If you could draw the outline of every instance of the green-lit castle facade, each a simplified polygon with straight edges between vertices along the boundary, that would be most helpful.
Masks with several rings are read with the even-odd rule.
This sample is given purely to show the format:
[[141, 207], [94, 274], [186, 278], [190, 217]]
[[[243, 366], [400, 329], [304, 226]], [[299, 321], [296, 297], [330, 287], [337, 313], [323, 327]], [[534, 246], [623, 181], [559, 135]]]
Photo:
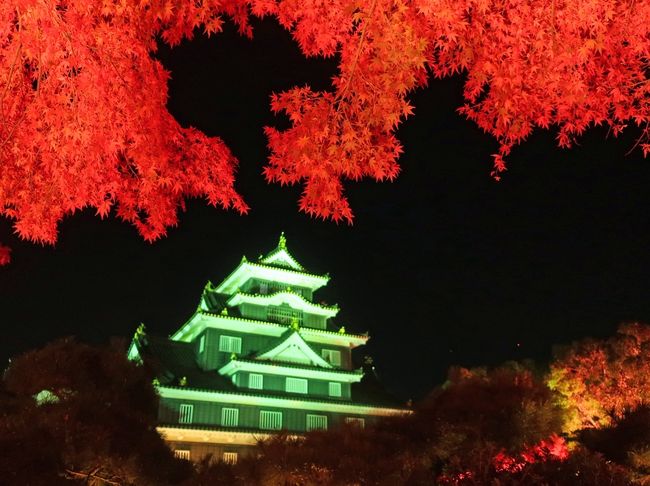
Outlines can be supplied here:
[[367, 343], [368, 334], [354, 334], [332, 324], [339, 307], [314, 303], [314, 293], [329, 282], [329, 276], [309, 273], [289, 252], [283, 234], [276, 249], [254, 262], [244, 259], [219, 285], [206, 284], [198, 309], [170, 338], [157, 338], [138, 331], [129, 350], [129, 358], [152, 363], [157, 372], [156, 385], [160, 397], [158, 430], [179, 457], [197, 460], [210, 453], [215, 458], [233, 462], [262, 439], [281, 430], [297, 435], [316, 429], [325, 429], [348, 423], [362, 427], [379, 417], [404, 413], [404, 409], [378, 392], [361, 368], [355, 369], [352, 360], [352, 350]]

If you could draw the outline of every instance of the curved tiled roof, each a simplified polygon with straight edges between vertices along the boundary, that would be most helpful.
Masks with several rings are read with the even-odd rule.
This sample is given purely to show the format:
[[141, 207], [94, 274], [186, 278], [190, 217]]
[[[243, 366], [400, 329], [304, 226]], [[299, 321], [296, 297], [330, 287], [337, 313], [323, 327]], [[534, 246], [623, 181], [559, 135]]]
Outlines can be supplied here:
[[359, 370], [345, 370], [338, 368], [326, 368], [317, 366], [301, 365], [299, 364], [281, 361], [265, 360], [260, 360], [245, 358], [239, 358], [238, 356], [237, 361], [266, 365], [274, 365], [289, 368], [322, 371], [339, 374], [352, 375], [359, 375], [363, 373]]
[[[290, 325], [286, 325], [278, 323], [258, 320], [236, 316], [224, 315], [200, 309], [196, 312], [213, 317], [217, 317], [238, 320], [260, 324], [279, 327], [290, 328]], [[349, 337], [360, 339], [368, 339], [368, 333], [359, 334], [345, 333], [341, 333], [337, 331], [333, 331], [305, 326], [300, 329], [307, 329], [311, 332]]]
[[140, 354], [145, 361], [152, 365], [161, 384], [165, 386], [174, 386], [184, 377], [190, 385], [222, 390], [236, 390], [235, 386], [227, 379], [213, 371], [205, 371], [197, 365], [192, 343], [171, 340], [157, 336], [147, 335], [143, 342], [136, 341]]
[[[354, 397], [350, 400], [343, 399], [337, 400], [322, 398], [293, 396], [288, 396], [282, 393], [272, 394], [274, 393], [252, 393], [240, 390], [224, 390], [208, 388], [201, 388], [189, 386], [178, 386], [164, 385], [164, 388], [184, 390], [189, 390], [199, 392], [216, 392], [231, 395], [236, 395], [250, 397], [277, 399], [284, 399], [290, 401], [300, 401], [325, 404], [350, 405], [374, 408], [378, 406], [378, 403], [356, 401]], [[390, 405], [386, 402], [385, 407], [401, 410], [407, 410], [410, 408], [402, 405]]]
[[305, 269], [295, 258], [288, 250], [286, 246], [286, 242], [283, 242], [282, 235], [280, 241], [276, 248], [270, 252], [263, 256], [261, 255], [258, 261], [265, 264], [274, 265], [281, 267], [283, 267], [283, 265], [275, 263], [272, 261], [267, 261], [273, 259], [273, 257], [281, 253], [285, 255], [291, 263], [290, 268], [296, 269], [300, 271], [305, 271]]
[[258, 299], [264, 299], [266, 300], [271, 299], [278, 295], [283, 294], [289, 294], [298, 298], [310, 306], [316, 307], [327, 311], [334, 312], [338, 311], [339, 309], [338, 305], [328, 306], [312, 302], [299, 293], [289, 289], [283, 289], [267, 294], [253, 293], [241, 292], [237, 292], [231, 296], [228, 300], [229, 301], [238, 295], [239, 295], [245, 298], [248, 297], [252, 297]]
[[329, 280], [330, 277], [328, 273], [322, 275], [316, 274], [302, 270], [303, 271], [291, 268], [284, 267], [265, 264], [253, 262], [249, 260], [244, 257], [244, 260], [246, 264], [263, 268], [270, 268], [276, 270], [305, 275], [321, 279], [325, 279]]

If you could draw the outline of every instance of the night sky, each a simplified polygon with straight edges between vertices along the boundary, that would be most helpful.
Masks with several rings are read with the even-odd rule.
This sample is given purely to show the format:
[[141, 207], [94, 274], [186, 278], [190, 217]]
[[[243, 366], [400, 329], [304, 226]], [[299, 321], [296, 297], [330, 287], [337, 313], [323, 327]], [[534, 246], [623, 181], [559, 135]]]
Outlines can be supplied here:
[[11, 222], [0, 220], [0, 240], [14, 247], [12, 265], [0, 269], [0, 360], [66, 335], [101, 344], [113, 336], [130, 337], [140, 321], [153, 333], [173, 333], [193, 312], [208, 278], [216, 284], [238, 264], [243, 253], [252, 259], [275, 248], [280, 231], [285, 231], [290, 251], [310, 272], [332, 274], [330, 285], [315, 297], [341, 306], [338, 322], [351, 331], [369, 331], [372, 338], [363, 353], [372, 355], [385, 386], [403, 398], [418, 398], [443, 381], [449, 365], [474, 366], [527, 358], [547, 362], [553, 345], [589, 336], [602, 337], [612, 334], [621, 321], [650, 321], [650, 220], [650, 164], [638, 150], [626, 155], [635, 143], [634, 131], [615, 139], [604, 130], [591, 130], [573, 150], [558, 150], [552, 132], [539, 132], [509, 157], [509, 170], [498, 184], [489, 175], [496, 142], [454, 111], [461, 104], [462, 78], [435, 80], [411, 97], [416, 114], [401, 126], [398, 135], [404, 146], [401, 176], [393, 183], [358, 182], [345, 184], [356, 217], [352, 226], [314, 220], [296, 210], [301, 188], [266, 184], [261, 174], [268, 153], [263, 125], [286, 126], [287, 120], [270, 114], [269, 94], [307, 83], [316, 89], [326, 89], [337, 65], [334, 59], [305, 59], [287, 33], [272, 20], [254, 21], [254, 40], [239, 37], [230, 23], [221, 34], [210, 39], [201, 36], [172, 50], [164, 48], [157, 54], [172, 74], [169, 108], [180, 122], [221, 137], [240, 161], [237, 188], [252, 208], [247, 217], [209, 207], [201, 200], [190, 201], [178, 227], [154, 245], [145, 243], [129, 225], [110, 218], [102, 222], [90, 210], [66, 219], [60, 226], [60, 239], [55, 248], [25, 244], [12, 235]]

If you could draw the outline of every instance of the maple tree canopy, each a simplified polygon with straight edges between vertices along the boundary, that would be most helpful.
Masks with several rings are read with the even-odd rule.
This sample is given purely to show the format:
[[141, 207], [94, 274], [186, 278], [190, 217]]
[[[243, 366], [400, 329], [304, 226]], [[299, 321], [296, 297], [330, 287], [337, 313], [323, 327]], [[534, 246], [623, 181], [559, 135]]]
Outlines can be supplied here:
[[619, 325], [616, 335], [604, 341], [591, 340], [575, 343], [562, 351], [560, 356], [552, 363], [548, 383], [551, 388], [558, 391], [563, 398], [563, 404], [567, 409], [566, 432], [571, 433], [582, 428], [596, 428], [610, 425], [623, 418], [628, 411], [634, 410], [645, 404], [650, 393], [650, 326], [637, 323]]
[[[556, 128], [558, 144], [566, 148], [590, 126], [605, 124], [617, 135], [630, 122], [644, 128], [638, 143], [645, 156], [650, 150], [648, 137], [649, 93], [650, 2], [609, 0], [196, 0], [10, 0], [0, 3], [0, 212], [12, 220], [20, 237], [49, 244], [57, 240], [57, 224], [64, 216], [91, 205], [102, 218], [114, 208], [118, 217], [134, 224], [146, 240], [155, 240], [177, 221], [177, 211], [187, 196], [205, 197], [210, 204], [245, 212], [248, 208], [233, 186], [237, 161], [222, 141], [192, 128], [182, 128], [166, 110], [168, 74], [154, 56], [158, 39], [175, 46], [199, 27], [208, 35], [218, 32], [225, 16], [237, 23], [242, 34], [252, 35], [248, 17], [271, 15], [289, 30], [306, 56], [339, 56], [339, 70], [329, 91], [313, 91], [307, 86], [272, 95], [271, 110], [288, 114], [292, 125], [286, 131], [266, 127], [271, 154], [264, 172], [268, 182], [305, 185], [299, 208], [317, 217], [352, 221], [352, 212], [343, 193], [343, 180], [367, 177], [380, 180], [396, 178], [402, 148], [393, 131], [413, 110], [406, 96], [433, 76], [465, 75], [464, 104], [458, 111], [498, 139], [500, 147], [494, 158], [494, 178], [505, 169], [504, 157], [536, 128]], [[8, 262], [9, 252], [0, 247], [0, 262]]]

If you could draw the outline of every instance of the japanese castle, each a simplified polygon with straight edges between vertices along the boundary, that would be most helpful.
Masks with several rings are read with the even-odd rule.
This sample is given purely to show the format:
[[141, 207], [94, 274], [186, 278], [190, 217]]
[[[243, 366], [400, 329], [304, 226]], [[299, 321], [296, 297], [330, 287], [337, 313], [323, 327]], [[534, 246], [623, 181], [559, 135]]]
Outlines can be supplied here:
[[355, 334], [332, 324], [339, 307], [314, 302], [313, 293], [328, 283], [329, 276], [309, 273], [289, 252], [283, 233], [275, 249], [255, 262], [244, 257], [232, 273], [216, 286], [208, 281], [194, 314], [169, 339], [148, 335], [140, 326], [129, 348], [129, 359], [152, 364], [158, 376], [154, 382], [160, 397], [158, 430], [179, 457], [198, 461], [208, 454], [227, 462], [234, 462], [260, 441], [281, 430], [297, 436], [316, 429], [325, 429], [345, 424], [362, 427], [380, 417], [406, 413], [405, 409], [383, 392], [371, 368], [368, 374], [353, 365], [352, 350], [367, 343], [368, 334]]

